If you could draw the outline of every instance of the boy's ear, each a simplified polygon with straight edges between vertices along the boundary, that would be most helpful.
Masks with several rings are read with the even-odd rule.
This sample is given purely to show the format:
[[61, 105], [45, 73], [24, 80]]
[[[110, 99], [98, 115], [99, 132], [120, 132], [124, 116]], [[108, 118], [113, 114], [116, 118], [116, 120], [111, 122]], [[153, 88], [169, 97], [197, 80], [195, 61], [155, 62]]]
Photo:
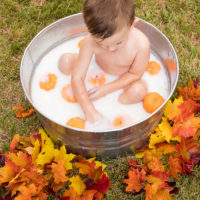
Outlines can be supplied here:
[[135, 18], [132, 24], [132, 26], [135, 26], [137, 22], [139, 22], [140, 19], [136, 18], [136, 20]]

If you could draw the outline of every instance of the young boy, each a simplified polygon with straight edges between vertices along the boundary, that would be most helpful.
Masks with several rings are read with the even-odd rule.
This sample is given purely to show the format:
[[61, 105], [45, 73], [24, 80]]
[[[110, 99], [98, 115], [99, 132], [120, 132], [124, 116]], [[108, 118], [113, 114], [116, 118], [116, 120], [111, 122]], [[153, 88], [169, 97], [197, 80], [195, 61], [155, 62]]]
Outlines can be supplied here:
[[[141, 31], [134, 27], [136, 22], [134, 14], [134, 7], [133, 0], [86, 0], [83, 6], [83, 17], [89, 31], [89, 33], [85, 38], [82, 43], [79, 54], [73, 54], [67, 53], [62, 55], [59, 61], [59, 70], [65, 74], [72, 74], [71, 82], [74, 93], [85, 115], [87, 121], [94, 123], [95, 122], [102, 119], [103, 116], [97, 111], [91, 101], [96, 100], [110, 93], [120, 89], [124, 89], [120, 95], [118, 101], [123, 104], [130, 104], [137, 103], [143, 100], [143, 98], [147, 92], [145, 84], [141, 79], [149, 60], [150, 54], [150, 44], [146, 36]], [[95, 87], [88, 91], [86, 89], [84, 82], [91, 59], [94, 54], [95, 56], [96, 62], [104, 72], [119, 76], [118, 80], [99, 86]]]

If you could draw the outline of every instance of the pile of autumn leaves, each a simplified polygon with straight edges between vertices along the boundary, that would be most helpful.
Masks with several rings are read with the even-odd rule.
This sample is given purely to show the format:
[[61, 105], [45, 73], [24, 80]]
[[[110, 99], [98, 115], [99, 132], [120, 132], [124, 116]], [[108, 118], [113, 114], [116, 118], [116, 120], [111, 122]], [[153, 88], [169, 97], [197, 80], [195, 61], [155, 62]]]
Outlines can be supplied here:
[[0, 160], [6, 159], [5, 160], [0, 169], [0, 185], [2, 190], [3, 186], [7, 191], [2, 198], [4, 200], [9, 200], [13, 199], [18, 200], [46, 200], [50, 195], [53, 199], [68, 200], [91, 200], [95, 198], [101, 200], [106, 193], [108, 192], [110, 184], [107, 174], [103, 171], [106, 166], [102, 163], [94, 159], [96, 158], [87, 159], [81, 156], [77, 156], [73, 154], [67, 154], [65, 146], [55, 148], [55, 146], [51, 140], [43, 130], [39, 130], [39, 133], [33, 132], [30, 137], [15, 135], [10, 146], [10, 152], [4, 156], [0, 155]]
[[[10, 152], [5, 155], [0, 155], [0, 199], [9, 200], [13, 199], [18, 200], [44, 200], [50, 197], [61, 200], [92, 200], [94, 199], [101, 200], [108, 191], [110, 186], [110, 181], [104, 170], [106, 165], [94, 159], [96, 158], [87, 159], [81, 156], [77, 156], [73, 154], [67, 154], [65, 146], [55, 146], [43, 130], [39, 130], [39, 133], [33, 132], [30, 137], [15, 135], [10, 146]], [[175, 183], [171, 178], [178, 179], [178, 174], [191, 175], [191, 169], [200, 164], [200, 119], [199, 115], [200, 111], [200, 87], [198, 87], [198, 80], [194, 81], [191, 79], [187, 87], [183, 88], [179, 88], [179, 96], [173, 102], [169, 101], [164, 112], [163, 118], [159, 124], [150, 135], [149, 146], [139, 150], [136, 155], [137, 161], [133, 159], [127, 159], [131, 166], [127, 177], [124, 181], [126, 184], [126, 191], [134, 194], [146, 191], [146, 200], [171, 200], [171, 193], [175, 193], [178, 189], [174, 187]], [[5, 191], [1, 198], [1, 190]]]
[[179, 97], [173, 101], [169, 101], [164, 112], [164, 114], [160, 123], [153, 131], [150, 136], [149, 146], [139, 151], [136, 155], [139, 161], [127, 159], [131, 166], [128, 174], [128, 178], [123, 181], [127, 184], [126, 189], [127, 192], [137, 193], [145, 191], [146, 196], [146, 200], [171, 200], [171, 193], [177, 193], [177, 188], [173, 187], [176, 183], [172, 181], [172, 176], [174, 179], [178, 179], [178, 174], [188, 175], [192, 175], [191, 169], [200, 164], [200, 142], [199, 138], [200, 134], [200, 87], [198, 87], [198, 78], [195, 82], [191, 79], [187, 87], [183, 88], [179, 88]]

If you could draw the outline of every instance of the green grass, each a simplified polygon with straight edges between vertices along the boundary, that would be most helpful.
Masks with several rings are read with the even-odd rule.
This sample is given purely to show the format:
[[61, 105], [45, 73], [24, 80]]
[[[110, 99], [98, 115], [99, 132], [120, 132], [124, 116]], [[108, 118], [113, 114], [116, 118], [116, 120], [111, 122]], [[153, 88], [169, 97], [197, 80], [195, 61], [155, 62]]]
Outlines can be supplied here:
[[[13, 105], [21, 104], [27, 108], [31, 107], [24, 99], [24, 93], [21, 86], [19, 75], [20, 62], [24, 51], [27, 45], [38, 32], [51, 23], [61, 18], [81, 11], [83, 0], [9, 0], [1, 0], [0, 3], [0, 89], [0, 149], [4, 151], [8, 150], [9, 144], [12, 137], [15, 133], [24, 134], [29, 134], [30, 131], [38, 129], [41, 125], [36, 115], [23, 119], [16, 118], [15, 114], [12, 110]], [[150, 0], [146, 1], [142, 0], [135, 0], [136, 10], [136, 15], [153, 24], [161, 30], [171, 41], [178, 55], [180, 66], [180, 75], [178, 85], [182, 86], [186, 84], [189, 77], [192, 76], [196, 77], [200, 75], [200, 47], [199, 43], [200, 33], [200, 0]], [[129, 200], [127, 199], [137, 200], [145, 198], [143, 194], [136, 196], [130, 194], [124, 193], [124, 185], [122, 184], [124, 177], [127, 173], [129, 168], [125, 158], [118, 158], [106, 162], [108, 166], [107, 171], [112, 181], [111, 188], [106, 197], [109, 200]], [[184, 200], [196, 200], [200, 199], [200, 173], [198, 168], [194, 170], [195, 177], [180, 177], [177, 183], [180, 189], [180, 194], [173, 196], [173, 199]]]

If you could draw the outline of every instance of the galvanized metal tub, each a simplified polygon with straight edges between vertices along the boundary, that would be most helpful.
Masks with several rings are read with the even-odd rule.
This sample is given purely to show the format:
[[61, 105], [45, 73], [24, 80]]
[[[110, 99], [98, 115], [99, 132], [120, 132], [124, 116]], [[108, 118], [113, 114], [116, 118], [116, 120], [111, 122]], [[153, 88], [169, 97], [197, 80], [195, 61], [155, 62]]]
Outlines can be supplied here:
[[[151, 24], [141, 19], [136, 26], [139, 29], [149, 38], [151, 45], [151, 50], [160, 60], [167, 70], [170, 88], [170, 93], [164, 104], [156, 111], [144, 120], [130, 125], [126, 127], [114, 130], [104, 132], [100, 131], [94, 132], [69, 127], [56, 123], [47, 117], [40, 110], [36, 109], [39, 118], [43, 126], [53, 140], [60, 141], [66, 145], [69, 151], [87, 156], [95, 156], [103, 158], [114, 157], [132, 152], [134, 153], [136, 148], [141, 148], [148, 140], [148, 134], [159, 122], [162, 116], [165, 105], [172, 95], [177, 84], [179, 73], [179, 67], [177, 55], [171, 43], [164, 34]], [[59, 20], [45, 28], [36, 35], [27, 47], [22, 58], [20, 69], [20, 74], [21, 82], [25, 95], [34, 108], [35, 107], [31, 97], [31, 82], [33, 75], [35, 69], [43, 56], [49, 52], [49, 51], [65, 41], [70, 39], [87, 33], [87, 31], [81, 13], [79, 13]]]

